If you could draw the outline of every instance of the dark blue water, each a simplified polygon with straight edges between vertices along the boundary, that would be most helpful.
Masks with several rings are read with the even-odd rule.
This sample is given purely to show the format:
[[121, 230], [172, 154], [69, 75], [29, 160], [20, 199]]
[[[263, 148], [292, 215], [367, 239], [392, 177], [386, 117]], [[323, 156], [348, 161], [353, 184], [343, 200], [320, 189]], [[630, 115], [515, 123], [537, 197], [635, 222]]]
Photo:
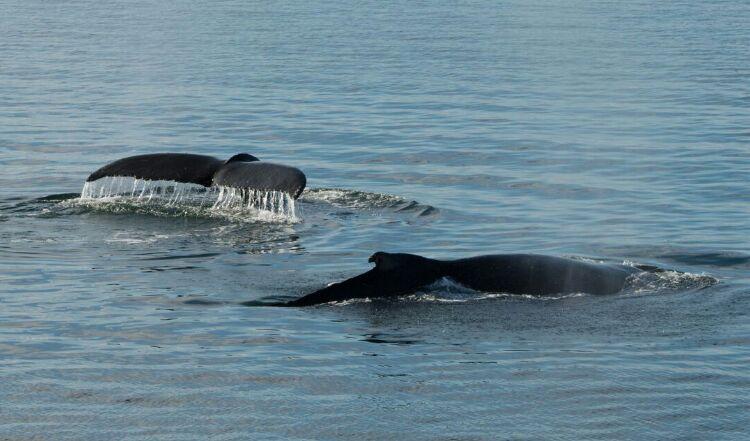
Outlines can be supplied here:
[[[750, 5], [745, 1], [665, 2], [305, 2], [89, 1], [53, 2], [0, 0], [0, 439], [140, 440], [351, 439], [467, 440], [484, 439], [748, 439], [750, 419], [750, 275]], [[241, 307], [239, 302], [273, 296], [297, 296], [369, 269], [367, 257], [376, 250], [410, 252], [440, 258], [509, 252], [530, 252], [655, 265], [680, 271], [640, 281], [620, 295], [546, 299], [466, 292], [455, 286], [438, 286], [414, 296], [301, 309]], [[167, 151], [229, 156], [241, 152], [302, 168], [308, 176], [308, 189], [297, 204], [299, 221], [130, 201], [83, 203], [76, 200], [87, 174], [105, 163], [127, 155]]]

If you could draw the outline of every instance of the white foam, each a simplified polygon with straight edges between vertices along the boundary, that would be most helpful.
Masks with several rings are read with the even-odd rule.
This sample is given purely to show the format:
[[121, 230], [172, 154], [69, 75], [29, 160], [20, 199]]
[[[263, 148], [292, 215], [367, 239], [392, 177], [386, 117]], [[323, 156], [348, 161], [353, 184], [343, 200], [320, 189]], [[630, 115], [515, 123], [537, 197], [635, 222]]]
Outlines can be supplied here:
[[693, 273], [686, 273], [670, 270], [669, 271], [649, 272], [648, 271], [636, 273], [628, 277], [623, 291], [635, 294], [672, 292], [679, 291], [704, 288], [718, 283], [717, 279], [704, 273], [699, 274]]
[[406, 200], [398, 196], [386, 194], [365, 192], [353, 190], [330, 188], [318, 188], [316, 189], [308, 189], [302, 194], [301, 199], [312, 202], [325, 202], [336, 206], [357, 209], [368, 209], [388, 207], [407, 202]]

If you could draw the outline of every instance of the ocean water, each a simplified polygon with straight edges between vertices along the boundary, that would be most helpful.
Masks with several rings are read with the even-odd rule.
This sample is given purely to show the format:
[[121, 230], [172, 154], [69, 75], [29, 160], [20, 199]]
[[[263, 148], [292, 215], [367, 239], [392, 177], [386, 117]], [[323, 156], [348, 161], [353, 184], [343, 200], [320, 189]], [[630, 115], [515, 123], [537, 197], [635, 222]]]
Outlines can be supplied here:
[[[744, 440], [750, 438], [750, 22], [748, 1], [489, 1], [435, 2], [73, 1], [0, 1], [0, 440], [364, 440], [617, 439]], [[379, 250], [452, 258], [491, 253], [538, 253], [654, 265], [678, 271], [638, 281], [621, 294], [606, 296], [575, 295], [550, 299], [470, 292], [446, 282], [409, 297], [302, 308], [243, 307], [240, 302], [268, 298], [292, 298], [369, 269], [368, 256]], [[242, 152], [300, 168], [308, 175], [308, 189], [284, 217], [233, 206], [121, 197], [79, 200], [86, 175], [105, 163], [129, 155], [155, 152], [191, 152], [226, 157]]]

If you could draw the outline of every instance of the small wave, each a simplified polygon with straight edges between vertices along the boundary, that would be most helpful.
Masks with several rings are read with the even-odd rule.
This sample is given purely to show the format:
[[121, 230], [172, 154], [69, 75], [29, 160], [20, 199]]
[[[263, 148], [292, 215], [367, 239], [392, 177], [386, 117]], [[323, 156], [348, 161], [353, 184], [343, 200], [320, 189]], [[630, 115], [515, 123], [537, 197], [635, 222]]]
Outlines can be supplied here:
[[418, 216], [428, 216], [436, 214], [439, 210], [433, 206], [422, 204], [416, 201], [408, 200], [398, 196], [387, 194], [366, 192], [354, 190], [330, 188], [306, 189], [299, 199], [306, 202], [325, 202], [343, 208], [362, 210], [390, 209], [396, 212], [402, 212], [417, 213]]
[[433, 301], [447, 303], [452, 303], [490, 299], [503, 298], [530, 299], [547, 301], [552, 300], [557, 300], [588, 295], [584, 293], [573, 293], [541, 296], [529, 294], [516, 294], [500, 292], [488, 292], [478, 291], [465, 286], [445, 276], [428, 287], [427, 292], [419, 293], [407, 297], [412, 297], [416, 300], [425, 301]]
[[107, 177], [91, 182], [86, 182], [79, 198], [62, 200], [62, 204], [113, 213], [128, 212], [143, 214], [170, 216], [187, 216], [228, 218], [234, 221], [243, 221], [284, 222], [295, 223], [300, 221], [294, 199], [282, 192], [241, 189], [220, 186], [208, 188], [193, 184], [138, 179], [127, 177]]
[[190, 298], [182, 299], [179, 303], [183, 305], [196, 306], [223, 306], [229, 303], [225, 301], [215, 300], [197, 297], [192, 297]]
[[690, 265], [705, 265], [719, 267], [742, 267], [746, 268], [750, 267], [750, 255], [735, 251], [709, 251], [707, 252], [679, 252], [665, 253], [657, 257], [663, 258]]
[[32, 213], [37, 212], [40, 205], [58, 202], [76, 198], [80, 195], [76, 193], [66, 193], [64, 194], [55, 194], [33, 199], [13, 197], [2, 200], [0, 200], [0, 210], [5, 212], [17, 214]]
[[53, 194], [41, 197], [34, 199], [35, 202], [59, 202], [80, 197], [80, 193], [62, 193], [58, 194]]
[[161, 234], [155, 234], [135, 236], [131, 234], [123, 232], [118, 232], [111, 237], [104, 240], [107, 243], [120, 243], [129, 245], [144, 244], [152, 244], [162, 240], [171, 239], [175, 236], [171, 235]]
[[512, 299], [542, 301], [555, 301], [565, 299], [588, 296], [591, 294], [581, 293], [573, 293], [556, 296], [538, 296], [529, 294], [487, 293], [477, 292], [473, 295], [469, 296], [454, 296], [441, 292], [422, 292], [413, 294], [384, 299], [360, 298], [350, 299], [337, 302], [330, 302], [325, 305], [340, 307], [357, 304], [366, 304], [378, 300], [401, 302], [436, 303], [451, 304], [459, 304], [494, 299]]
[[579, 297], [589, 296], [590, 294], [580, 292], [574, 293], [555, 295], [547, 295], [543, 296], [528, 294], [496, 293], [476, 292], [474, 296], [458, 297], [447, 296], [445, 293], [439, 292], [437, 293], [420, 293], [402, 297], [402, 301], [432, 302], [437, 303], [463, 303], [480, 301], [494, 299], [512, 299], [525, 300], [542, 301], [546, 302]]
[[382, 300], [400, 302], [448, 303], [463, 303], [481, 301], [491, 299], [516, 299], [542, 301], [549, 301], [588, 296], [586, 293], [573, 293], [541, 296], [528, 294], [495, 293], [478, 291], [467, 287], [445, 276], [422, 290], [413, 294], [384, 299], [358, 298], [337, 302], [331, 302], [327, 305], [340, 307], [355, 304], [371, 303], [376, 300]]
[[656, 272], [648, 271], [636, 273], [628, 277], [622, 293], [631, 294], [660, 293], [694, 290], [706, 288], [716, 284], [720, 281], [712, 276], [704, 274], [698, 274], [681, 272], [672, 270], [665, 270]]

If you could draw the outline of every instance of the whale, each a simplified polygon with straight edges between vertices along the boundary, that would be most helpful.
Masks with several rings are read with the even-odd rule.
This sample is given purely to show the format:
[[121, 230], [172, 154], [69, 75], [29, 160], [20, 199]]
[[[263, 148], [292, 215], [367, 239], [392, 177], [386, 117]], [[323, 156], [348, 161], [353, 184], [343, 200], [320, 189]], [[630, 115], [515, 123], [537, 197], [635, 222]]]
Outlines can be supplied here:
[[277, 191], [286, 193], [296, 200], [300, 196], [306, 185], [306, 175], [300, 170], [291, 166], [261, 161], [255, 156], [245, 153], [236, 154], [225, 161], [208, 155], [177, 153], [156, 153], [132, 156], [116, 160], [101, 167], [89, 175], [86, 181], [91, 182], [106, 177], [130, 177], [146, 180], [163, 180], [196, 184], [207, 187], [220, 186], [265, 191]]
[[444, 277], [475, 291], [544, 296], [577, 293], [600, 295], [612, 294], [622, 291], [630, 275], [645, 271], [656, 272], [664, 271], [656, 267], [646, 265], [634, 266], [592, 262], [564, 257], [530, 254], [509, 254], [487, 255], [451, 260], [437, 260], [413, 254], [379, 252], [373, 254], [368, 260], [376, 266], [364, 273], [287, 302], [278, 302], [269, 306], [302, 307], [361, 298], [381, 298], [411, 294], [434, 283]]

